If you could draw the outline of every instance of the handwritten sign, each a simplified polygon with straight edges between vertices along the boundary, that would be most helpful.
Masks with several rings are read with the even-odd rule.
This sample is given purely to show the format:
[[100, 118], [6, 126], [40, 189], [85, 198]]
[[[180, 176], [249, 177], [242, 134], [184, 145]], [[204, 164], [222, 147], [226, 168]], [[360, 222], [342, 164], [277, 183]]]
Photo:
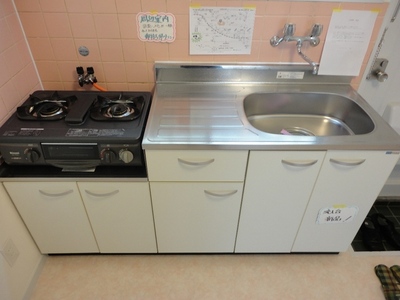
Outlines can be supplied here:
[[349, 207], [341, 205], [336, 205], [338, 206], [333, 205], [335, 206], [323, 208], [319, 211], [317, 219], [317, 223], [320, 224], [324, 224], [331, 223], [329, 224], [338, 223], [344, 223], [351, 222], [357, 214], [359, 209], [358, 207], [354, 206]]
[[175, 40], [176, 26], [176, 22], [174, 14], [159, 12], [161, 13], [146, 12], [142, 12], [137, 14], [137, 22], [138, 36], [141, 41], [150, 42], [172, 42]]

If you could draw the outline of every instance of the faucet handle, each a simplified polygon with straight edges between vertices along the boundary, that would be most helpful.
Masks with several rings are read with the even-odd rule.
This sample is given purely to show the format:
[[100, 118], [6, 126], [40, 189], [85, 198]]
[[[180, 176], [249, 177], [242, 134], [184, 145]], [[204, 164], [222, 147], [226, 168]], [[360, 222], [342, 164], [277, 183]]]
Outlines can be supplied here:
[[315, 23], [317, 24], [314, 24], [311, 30], [310, 36], [313, 37], [319, 37], [321, 35], [323, 27], [323, 25], [321, 24]]
[[283, 31], [283, 33], [285, 37], [289, 36], [293, 36], [295, 31], [295, 26], [296, 28], [295, 24], [291, 23], [286, 23], [288, 24], [285, 24]]

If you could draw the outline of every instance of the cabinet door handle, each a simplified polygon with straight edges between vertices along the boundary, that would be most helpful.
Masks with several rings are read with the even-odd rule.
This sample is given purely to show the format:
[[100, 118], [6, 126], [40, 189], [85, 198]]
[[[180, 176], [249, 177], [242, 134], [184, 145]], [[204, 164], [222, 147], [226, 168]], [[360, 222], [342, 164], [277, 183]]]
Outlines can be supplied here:
[[284, 164], [297, 167], [304, 167], [311, 166], [318, 162], [318, 160], [299, 160], [295, 161], [282, 159], [284, 160], [280, 161]]
[[95, 193], [88, 190], [85, 190], [85, 192], [89, 195], [96, 197], [106, 197], [115, 195], [120, 192], [118, 191], [120, 190], [115, 190], [108, 193]]
[[355, 166], [360, 165], [366, 161], [366, 159], [336, 159], [332, 158], [331, 157], [330, 162], [340, 165], [345, 166]]
[[39, 194], [40, 193], [43, 195], [50, 197], [59, 197], [67, 195], [73, 193], [73, 192], [72, 188], [71, 190], [68, 190], [64, 192], [58, 193], [49, 193], [42, 190], [39, 190]]
[[178, 161], [184, 164], [189, 165], [196, 166], [207, 165], [212, 163], [216, 160], [215, 159], [211, 159], [204, 161], [190, 161], [179, 158], [178, 157]]
[[226, 191], [216, 191], [204, 190], [204, 193], [212, 196], [219, 197], [224, 197], [232, 195], [238, 192], [238, 190]]

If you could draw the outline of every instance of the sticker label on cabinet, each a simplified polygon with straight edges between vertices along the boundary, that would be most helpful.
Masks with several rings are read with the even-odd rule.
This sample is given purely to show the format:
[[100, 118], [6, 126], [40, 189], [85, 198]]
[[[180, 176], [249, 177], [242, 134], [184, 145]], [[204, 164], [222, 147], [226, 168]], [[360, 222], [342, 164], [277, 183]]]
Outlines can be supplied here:
[[327, 207], [320, 209], [317, 219], [316, 223], [319, 224], [327, 224], [344, 223], [351, 222], [357, 214], [359, 210], [360, 209], [356, 206], [352, 206], [348, 207], [344, 205], [334, 205], [331, 207]]

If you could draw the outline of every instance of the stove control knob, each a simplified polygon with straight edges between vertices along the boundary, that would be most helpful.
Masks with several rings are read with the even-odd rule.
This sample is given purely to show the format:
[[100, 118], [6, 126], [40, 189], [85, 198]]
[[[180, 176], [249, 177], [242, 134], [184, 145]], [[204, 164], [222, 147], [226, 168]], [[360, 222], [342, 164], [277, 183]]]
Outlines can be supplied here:
[[109, 149], [106, 149], [101, 152], [101, 156], [102, 160], [106, 163], [112, 163], [114, 160], [116, 156], [114, 152], [113, 151]]
[[40, 153], [33, 149], [29, 148], [27, 150], [26, 148], [24, 152], [28, 161], [29, 162], [33, 163], [39, 160], [40, 156]]
[[120, 150], [119, 155], [120, 160], [121, 160], [125, 163], [129, 163], [133, 161], [134, 157], [133, 153], [130, 151], [125, 149], [121, 149], [123, 150]]

